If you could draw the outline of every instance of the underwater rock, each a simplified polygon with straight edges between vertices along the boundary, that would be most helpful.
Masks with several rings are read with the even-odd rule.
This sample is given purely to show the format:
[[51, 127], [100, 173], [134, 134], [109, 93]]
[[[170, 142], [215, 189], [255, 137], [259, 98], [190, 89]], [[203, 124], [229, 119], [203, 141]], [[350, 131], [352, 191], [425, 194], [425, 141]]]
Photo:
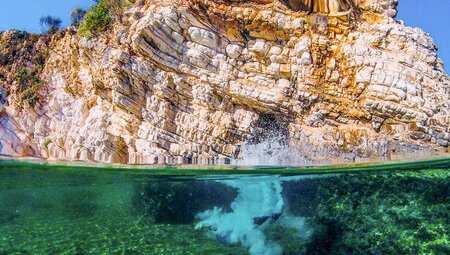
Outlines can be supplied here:
[[236, 189], [214, 181], [198, 181], [194, 180], [190, 181], [172, 182], [160, 182], [155, 180], [150, 182], [142, 184], [136, 184], [136, 190], [133, 197], [133, 204], [136, 209], [137, 213], [144, 213], [146, 216], [146, 221], [160, 223], [183, 224], [194, 222], [197, 214], [209, 208], [220, 207], [228, 212], [230, 205], [237, 195]]
[[445, 226], [448, 225], [448, 212], [450, 205], [446, 202], [450, 197], [449, 174], [447, 170], [433, 170], [428, 172], [420, 171], [416, 172], [412, 171], [376, 173], [367, 173], [332, 175], [325, 177], [283, 182], [283, 195], [287, 206], [294, 215], [301, 216], [306, 219], [311, 230], [311, 236], [305, 240], [305, 254], [311, 255], [328, 254], [408, 254], [412, 253], [421, 254], [444, 254], [450, 249], [450, 245], [446, 237], [449, 232]]

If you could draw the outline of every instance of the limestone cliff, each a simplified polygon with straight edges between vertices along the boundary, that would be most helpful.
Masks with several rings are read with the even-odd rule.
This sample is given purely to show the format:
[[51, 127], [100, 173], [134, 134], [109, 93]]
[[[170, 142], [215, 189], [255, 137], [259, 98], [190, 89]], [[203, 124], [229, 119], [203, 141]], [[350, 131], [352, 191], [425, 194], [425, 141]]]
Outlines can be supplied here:
[[[406, 27], [397, 18], [397, 0], [324, 0], [320, 1], [298, 0], [259, 0], [245, 1], [223, 0], [149, 0], [132, 2], [132, 7], [125, 10], [123, 18], [107, 31], [89, 40], [78, 35], [74, 28], [68, 28], [49, 38], [45, 36], [34, 40], [26, 52], [17, 51], [14, 61], [0, 66], [1, 105], [0, 134], [0, 149], [2, 154], [39, 156], [44, 158], [129, 163], [228, 163], [232, 158], [240, 157], [243, 143], [257, 143], [274, 137], [299, 153], [312, 155], [323, 150], [349, 154], [353, 157], [372, 157], [425, 149], [445, 151], [449, 143], [449, 79], [437, 54], [437, 48], [428, 34], [417, 28]], [[3, 51], [11, 45], [18, 32], [8, 31], [0, 35]], [[37, 55], [47, 51], [42, 69], [33, 73]], [[41, 85], [30, 92], [30, 81]], [[24, 78], [16, 73], [23, 67]]]

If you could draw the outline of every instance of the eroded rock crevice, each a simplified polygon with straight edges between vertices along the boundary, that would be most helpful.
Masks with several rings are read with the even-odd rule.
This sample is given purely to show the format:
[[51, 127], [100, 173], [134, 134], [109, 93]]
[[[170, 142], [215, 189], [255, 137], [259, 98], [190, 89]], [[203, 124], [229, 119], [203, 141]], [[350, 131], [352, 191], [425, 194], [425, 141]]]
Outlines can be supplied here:
[[314, 13], [333, 14], [350, 10], [353, 8], [357, 7], [357, 0], [283, 0], [284, 3], [290, 8], [296, 11], [301, 11], [311, 13], [316, 12]]

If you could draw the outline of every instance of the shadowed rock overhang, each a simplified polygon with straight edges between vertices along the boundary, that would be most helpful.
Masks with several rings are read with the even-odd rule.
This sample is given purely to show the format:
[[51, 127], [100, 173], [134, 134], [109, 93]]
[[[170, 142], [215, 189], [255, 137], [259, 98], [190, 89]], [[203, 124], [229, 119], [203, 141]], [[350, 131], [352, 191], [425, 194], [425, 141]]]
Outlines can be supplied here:
[[334, 14], [336, 13], [348, 11], [357, 6], [357, 0], [282, 0], [288, 7], [296, 11], [300, 11], [312, 13]]

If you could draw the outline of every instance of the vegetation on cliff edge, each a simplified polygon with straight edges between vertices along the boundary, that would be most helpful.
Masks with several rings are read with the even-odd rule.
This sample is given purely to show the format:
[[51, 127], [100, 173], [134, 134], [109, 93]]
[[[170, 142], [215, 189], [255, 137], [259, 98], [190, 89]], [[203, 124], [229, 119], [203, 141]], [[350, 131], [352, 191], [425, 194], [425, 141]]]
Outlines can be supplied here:
[[125, 1], [121, 0], [96, 0], [96, 5], [92, 6], [84, 17], [79, 27], [78, 31], [80, 35], [85, 37], [89, 39], [93, 38], [101, 32], [106, 30], [114, 21], [121, 21], [123, 10], [125, 6]]
[[9, 94], [17, 95], [15, 102], [20, 106], [27, 105], [33, 107], [39, 101], [43, 82], [40, 78], [42, 72], [49, 54], [49, 44], [51, 40], [51, 35], [45, 34], [41, 35], [28, 33], [23, 31], [16, 31], [12, 30], [0, 34], [0, 84], [5, 90]]

